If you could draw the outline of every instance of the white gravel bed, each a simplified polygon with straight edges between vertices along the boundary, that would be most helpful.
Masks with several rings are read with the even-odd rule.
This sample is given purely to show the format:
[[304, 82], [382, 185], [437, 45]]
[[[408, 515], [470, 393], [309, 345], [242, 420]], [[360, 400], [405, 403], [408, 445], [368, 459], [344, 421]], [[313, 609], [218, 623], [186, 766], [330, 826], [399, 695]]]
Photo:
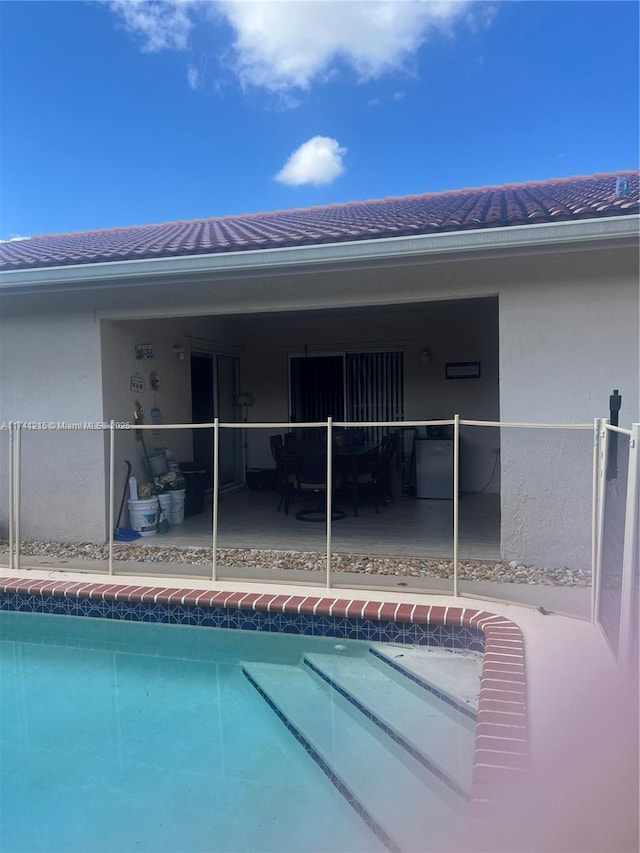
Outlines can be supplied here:
[[[526, 566], [515, 561], [505, 562], [463, 560], [458, 562], [460, 580], [470, 580], [572, 587], [589, 587], [591, 580], [590, 572], [565, 568]], [[445, 559], [426, 559], [415, 557], [391, 557], [335, 553], [332, 559], [332, 571], [363, 574], [405, 576], [415, 578], [451, 578], [453, 574], [453, 561]], [[218, 561], [221, 566], [267, 569], [317, 571], [324, 570], [326, 557], [321, 553], [248, 549], [218, 549]], [[211, 564], [213, 549], [204, 547], [168, 547], [153, 545], [114, 543], [114, 560], [144, 563], [178, 563], [194, 565]], [[20, 542], [21, 555], [28, 556], [107, 561], [108, 557], [108, 546], [89, 543]], [[8, 554], [8, 542], [0, 539], [0, 554]]]

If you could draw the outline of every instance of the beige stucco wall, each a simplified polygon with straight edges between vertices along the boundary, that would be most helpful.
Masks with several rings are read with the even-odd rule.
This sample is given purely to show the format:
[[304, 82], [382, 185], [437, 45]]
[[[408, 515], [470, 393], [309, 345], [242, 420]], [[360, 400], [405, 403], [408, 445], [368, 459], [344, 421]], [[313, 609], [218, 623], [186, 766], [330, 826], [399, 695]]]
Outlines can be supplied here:
[[[151, 411], [155, 406], [161, 410], [160, 424], [182, 424], [191, 422], [190, 351], [240, 353], [233, 322], [214, 318], [176, 318], [172, 319], [118, 321], [102, 320], [101, 325], [102, 380], [104, 419], [132, 423], [136, 400], [143, 406], [145, 424], [152, 424]], [[141, 483], [149, 479], [143, 464], [144, 453], [142, 443], [133, 431], [117, 431], [114, 457], [117, 491], [119, 500], [126, 470], [125, 460], [132, 461], [132, 472]], [[143, 441], [150, 456], [156, 448], [168, 448], [176, 460], [188, 461], [193, 458], [192, 430], [146, 430]], [[151, 345], [153, 359], [136, 360], [135, 346], [142, 343]], [[144, 392], [131, 392], [130, 380], [136, 373], [145, 381]], [[154, 371], [161, 378], [157, 392], [150, 385], [150, 375]], [[174, 351], [175, 346], [184, 348], [184, 360], [179, 360]]]
[[[47, 426], [49, 429], [25, 430], [22, 436], [22, 477], [21, 529], [24, 537], [57, 540], [80, 539], [103, 541], [105, 536], [105, 501], [104, 438], [101, 431], [56, 431], [50, 427], [60, 423], [102, 422], [103, 416], [99, 327], [92, 312], [39, 313], [35, 310], [27, 315], [12, 315], [3, 309], [0, 313], [0, 422], [14, 420]], [[8, 501], [5, 488], [0, 496], [0, 535], [7, 536]], [[6, 485], [7, 457], [5, 436], [0, 451], [0, 478]]]
[[[608, 399], [614, 388], [619, 389], [624, 399], [619, 422], [627, 426], [639, 420], [638, 392], [639, 380], [639, 312], [637, 275], [621, 270], [620, 258], [610, 257], [607, 262], [594, 255], [591, 270], [578, 272], [560, 258], [544, 278], [530, 274], [500, 291], [500, 391], [502, 420], [518, 422], [592, 423], [595, 416], [608, 416]], [[503, 556], [539, 565], [557, 565], [560, 557], [562, 565], [589, 569], [591, 560], [590, 526], [591, 522], [592, 433], [501, 430]]]

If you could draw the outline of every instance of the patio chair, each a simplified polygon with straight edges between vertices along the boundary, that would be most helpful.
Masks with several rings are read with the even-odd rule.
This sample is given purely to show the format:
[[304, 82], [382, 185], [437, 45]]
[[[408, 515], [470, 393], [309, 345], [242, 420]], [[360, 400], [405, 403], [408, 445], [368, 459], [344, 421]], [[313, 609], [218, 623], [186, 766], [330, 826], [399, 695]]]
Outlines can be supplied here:
[[[294, 488], [301, 493], [309, 493], [315, 496], [316, 502], [296, 513], [296, 518], [305, 521], [326, 521], [327, 465], [327, 456], [326, 445], [324, 441], [303, 441], [296, 443], [296, 463]], [[335, 508], [332, 500], [332, 520], [340, 520], [346, 515], [343, 511]], [[332, 478], [333, 494], [338, 487], [341, 479], [340, 474], [336, 472]]]
[[277, 434], [270, 436], [270, 446], [276, 469], [276, 474], [280, 499], [277, 508], [278, 513], [284, 507], [285, 514], [288, 514], [288, 509], [295, 497], [295, 484], [297, 480], [297, 476], [295, 468], [295, 459], [290, 450], [285, 449], [284, 439], [282, 435]]
[[403, 494], [414, 495], [416, 490], [415, 481], [415, 443], [418, 433], [418, 427], [403, 427], [401, 432], [402, 486]]
[[374, 483], [374, 490], [385, 507], [388, 505], [387, 501], [393, 501], [393, 493], [391, 484], [392, 480], [392, 463], [398, 447], [399, 438], [397, 434], [391, 434], [383, 437], [378, 449], [378, 454], [373, 467], [372, 475]]
[[345, 477], [345, 484], [351, 488], [354, 517], [357, 517], [360, 493], [364, 489], [371, 493], [376, 513], [380, 512], [379, 505], [387, 506], [389, 501], [393, 499], [391, 484], [391, 470], [392, 460], [395, 454], [398, 440], [396, 435], [388, 435], [383, 437], [379, 445], [370, 450], [359, 455], [350, 455], [343, 466]]

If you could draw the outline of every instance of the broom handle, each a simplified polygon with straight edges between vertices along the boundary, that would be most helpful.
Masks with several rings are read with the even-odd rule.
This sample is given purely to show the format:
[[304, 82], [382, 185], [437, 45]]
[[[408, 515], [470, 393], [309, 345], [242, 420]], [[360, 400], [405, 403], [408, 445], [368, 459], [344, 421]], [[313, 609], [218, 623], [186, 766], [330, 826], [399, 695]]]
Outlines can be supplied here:
[[116, 525], [116, 529], [119, 528], [120, 522], [125, 500], [131, 472], [132, 468], [131, 462], [129, 460], [125, 460], [125, 464], [127, 465], [127, 474], [125, 480], [125, 485], [119, 509]]
[[143, 434], [143, 431], [140, 431], [140, 436], [144, 453], [145, 460], [151, 481], [152, 492], [155, 497], [159, 494], [152, 473], [149, 459]]

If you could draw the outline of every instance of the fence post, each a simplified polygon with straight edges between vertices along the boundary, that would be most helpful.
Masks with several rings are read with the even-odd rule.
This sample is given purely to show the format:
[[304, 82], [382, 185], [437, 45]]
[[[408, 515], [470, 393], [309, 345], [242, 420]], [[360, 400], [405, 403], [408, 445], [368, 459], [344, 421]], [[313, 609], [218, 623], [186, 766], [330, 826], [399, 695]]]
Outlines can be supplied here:
[[114, 488], [115, 466], [115, 421], [111, 420], [109, 426], [109, 519], [108, 542], [108, 571], [109, 577], [113, 575], [114, 528]]
[[602, 565], [604, 542], [604, 526], [606, 495], [607, 472], [608, 464], [609, 432], [607, 428], [609, 420], [605, 418], [600, 420], [600, 443], [598, 489], [599, 498], [597, 532], [598, 543], [596, 561], [596, 576], [597, 584], [593, 595], [595, 607], [594, 620], [600, 622], [600, 586], [602, 582]]
[[332, 427], [332, 416], [327, 419], [327, 460], [326, 483], [326, 588], [331, 588], [331, 553], [332, 543], [331, 539], [332, 533]]
[[20, 525], [21, 503], [21, 466], [22, 462], [21, 449], [22, 423], [17, 421], [16, 425], [15, 456], [16, 461], [14, 486], [15, 492], [15, 540], [14, 544], [15, 548], [14, 567], [16, 571], [20, 571]]
[[13, 422], [10, 421], [8, 425], [8, 492], [9, 490], [8, 498], [9, 504], [8, 508], [9, 516], [9, 570], [13, 572], [14, 566], [14, 553], [15, 521], [15, 505], [14, 482], [14, 433]]
[[634, 617], [638, 618], [634, 604], [635, 578], [638, 562], [638, 512], [640, 477], [640, 451], [639, 447], [640, 437], [640, 424], [636, 423], [632, 425], [629, 443], [628, 475], [627, 486], [621, 595], [621, 610], [619, 644], [619, 661], [622, 666], [629, 667], [633, 661]]
[[459, 528], [459, 458], [460, 418], [459, 414], [454, 414], [454, 434], [453, 475], [453, 594], [455, 598], [459, 595], [458, 580], [458, 550]]
[[600, 418], [594, 418], [593, 458], [592, 463], [592, 490], [591, 547], [591, 597], [590, 612], [591, 624], [595, 623], [596, 613], [596, 592], [598, 581], [598, 554], [599, 544], [598, 537], [599, 475], [600, 429]]
[[217, 578], [217, 547], [218, 525], [218, 504], [219, 470], [218, 460], [219, 450], [219, 417], [214, 418], [213, 445], [213, 473], [212, 516], [212, 582], [216, 582]]

